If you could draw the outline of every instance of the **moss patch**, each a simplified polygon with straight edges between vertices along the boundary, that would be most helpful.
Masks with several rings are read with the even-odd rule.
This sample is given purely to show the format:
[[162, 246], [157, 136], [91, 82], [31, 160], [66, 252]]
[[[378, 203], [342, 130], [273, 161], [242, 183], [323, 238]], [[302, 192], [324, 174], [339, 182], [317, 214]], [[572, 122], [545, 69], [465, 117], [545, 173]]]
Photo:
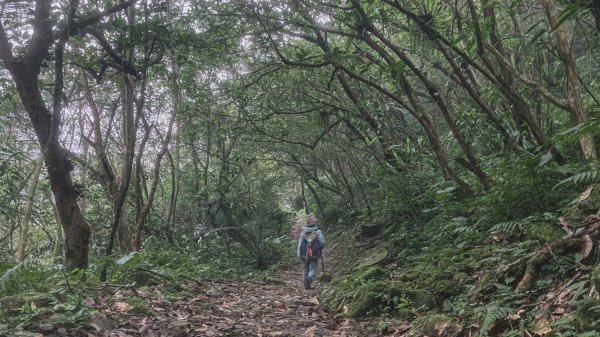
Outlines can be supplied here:
[[368, 256], [361, 261], [359, 263], [355, 268], [355, 270], [359, 270], [368, 267], [373, 266], [379, 263], [385, 259], [388, 255], [388, 250], [384, 248], [382, 248], [370, 253]]
[[557, 220], [549, 219], [525, 219], [523, 223], [523, 228], [527, 239], [540, 241], [541, 242], [548, 242], [553, 241], [560, 238], [566, 234], [559, 226]]

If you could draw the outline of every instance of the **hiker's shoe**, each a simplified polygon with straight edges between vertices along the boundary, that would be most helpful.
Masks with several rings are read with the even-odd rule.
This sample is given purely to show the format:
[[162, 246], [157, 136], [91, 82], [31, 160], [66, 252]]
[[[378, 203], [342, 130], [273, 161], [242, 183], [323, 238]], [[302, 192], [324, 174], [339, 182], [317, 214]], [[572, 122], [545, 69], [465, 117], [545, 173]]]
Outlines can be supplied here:
[[306, 290], [310, 290], [311, 288], [311, 283], [309, 279], [308, 279], [304, 281], [304, 287]]

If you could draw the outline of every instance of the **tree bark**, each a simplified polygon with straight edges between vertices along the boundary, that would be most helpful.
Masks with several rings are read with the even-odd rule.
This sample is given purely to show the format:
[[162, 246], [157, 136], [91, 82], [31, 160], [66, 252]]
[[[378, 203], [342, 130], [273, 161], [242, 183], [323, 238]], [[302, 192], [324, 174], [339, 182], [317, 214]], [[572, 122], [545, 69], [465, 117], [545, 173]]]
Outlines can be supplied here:
[[[571, 45], [567, 37], [566, 29], [563, 23], [559, 23], [559, 15], [554, 13], [555, 9], [553, 0], [539, 0], [553, 30], [553, 34], [555, 39], [559, 57], [565, 69], [565, 90], [569, 106], [568, 110], [570, 114], [572, 124], [575, 126], [585, 122], [587, 118], [581, 95], [580, 84], [575, 59], [571, 51]], [[579, 143], [583, 154], [586, 159], [595, 159], [597, 156], [593, 137], [590, 133], [579, 137]]]
[[[58, 211], [65, 234], [65, 249], [66, 265], [67, 269], [87, 268], [89, 247], [90, 229], [83, 217], [78, 204], [78, 193], [72, 181], [70, 173], [72, 169], [71, 161], [67, 156], [67, 151], [60, 145], [56, 131], [52, 126], [57, 124], [59, 116], [50, 114], [43, 99], [41, 92], [37, 86], [41, 61], [49, 48], [45, 48], [38, 57], [39, 64], [27, 64], [28, 58], [12, 59], [4, 59], [5, 65], [9, 70], [17, 87], [21, 100], [28, 114], [41, 147], [48, 173], [51, 188], [55, 198]], [[46, 34], [45, 38], [50, 39], [50, 34]]]

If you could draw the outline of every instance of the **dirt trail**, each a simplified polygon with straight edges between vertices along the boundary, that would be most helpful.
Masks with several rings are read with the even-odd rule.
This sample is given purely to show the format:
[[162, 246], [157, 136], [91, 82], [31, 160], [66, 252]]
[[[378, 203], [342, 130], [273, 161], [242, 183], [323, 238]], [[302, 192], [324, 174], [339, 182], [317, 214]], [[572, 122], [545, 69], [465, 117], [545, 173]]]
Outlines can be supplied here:
[[[223, 282], [205, 282], [195, 290], [196, 296], [181, 299], [175, 302], [148, 300], [154, 315], [148, 316], [132, 315], [125, 304], [114, 303], [101, 311], [113, 322], [105, 325], [100, 319], [96, 323], [99, 331], [90, 334], [88, 329], [86, 336], [143, 336], [156, 337], [171, 336], [175, 337], [194, 336], [268, 337], [272, 336], [307, 337], [342, 336], [381, 336], [382, 332], [375, 329], [373, 324], [366, 320], [346, 319], [334, 319], [335, 313], [329, 313], [321, 308], [317, 294], [314, 290], [303, 290], [300, 282], [301, 272], [298, 267], [298, 271], [283, 272], [278, 279], [262, 282], [239, 281]], [[393, 336], [393, 331], [385, 335]]]

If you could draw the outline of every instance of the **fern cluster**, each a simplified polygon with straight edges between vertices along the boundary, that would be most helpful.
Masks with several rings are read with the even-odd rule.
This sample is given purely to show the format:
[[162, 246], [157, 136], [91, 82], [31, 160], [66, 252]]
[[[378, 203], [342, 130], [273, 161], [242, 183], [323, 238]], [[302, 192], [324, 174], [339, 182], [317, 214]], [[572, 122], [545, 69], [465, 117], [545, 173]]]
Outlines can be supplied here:
[[492, 226], [488, 231], [490, 233], [497, 233], [516, 234], [520, 234], [523, 230], [523, 224], [519, 222], [501, 222]]

